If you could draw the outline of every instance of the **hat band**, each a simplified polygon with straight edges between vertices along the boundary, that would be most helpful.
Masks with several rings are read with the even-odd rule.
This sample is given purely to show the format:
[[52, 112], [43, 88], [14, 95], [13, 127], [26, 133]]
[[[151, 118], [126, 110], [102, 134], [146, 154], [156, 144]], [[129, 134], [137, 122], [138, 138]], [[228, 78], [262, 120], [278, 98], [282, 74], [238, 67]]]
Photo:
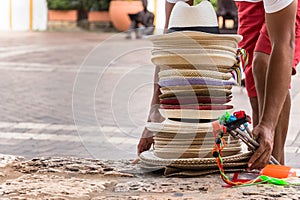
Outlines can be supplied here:
[[196, 119], [180, 118], [169, 118], [169, 120], [180, 122], [193, 123], [209, 123], [214, 121], [218, 119]]
[[219, 31], [219, 27], [217, 26], [213, 27], [215, 26], [208, 26], [210, 27], [202, 26], [197, 26], [195, 27], [172, 27], [168, 29], [168, 33], [170, 33], [178, 31], [197, 31], [209, 33], [215, 34], [219, 34], [220, 33]]

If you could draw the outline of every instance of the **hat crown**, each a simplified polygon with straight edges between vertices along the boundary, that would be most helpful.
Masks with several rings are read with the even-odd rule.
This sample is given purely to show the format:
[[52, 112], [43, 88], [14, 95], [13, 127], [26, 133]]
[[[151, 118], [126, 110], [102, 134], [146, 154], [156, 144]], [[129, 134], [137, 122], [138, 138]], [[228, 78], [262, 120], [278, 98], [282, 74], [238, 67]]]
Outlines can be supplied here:
[[176, 3], [174, 7], [170, 16], [169, 24], [168, 28], [181, 27], [214, 27], [218, 26], [218, 22], [216, 13], [212, 5], [209, 1], [205, 0], [202, 1], [202, 2], [195, 6], [191, 6], [188, 4], [184, 2], [180, 1]]

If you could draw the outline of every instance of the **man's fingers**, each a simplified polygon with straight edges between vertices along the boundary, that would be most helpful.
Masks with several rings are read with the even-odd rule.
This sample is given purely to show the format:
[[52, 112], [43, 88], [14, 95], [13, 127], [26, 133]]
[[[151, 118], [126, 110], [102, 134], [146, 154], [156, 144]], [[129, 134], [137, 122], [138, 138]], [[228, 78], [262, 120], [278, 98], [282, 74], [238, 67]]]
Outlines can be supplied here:
[[250, 159], [248, 163], [248, 167], [252, 169], [254, 168], [251, 166], [255, 166], [254, 163], [258, 162], [260, 158], [264, 152], [264, 149], [261, 147], [257, 149], [254, 153]]
[[254, 163], [253, 164], [251, 167], [251, 169], [259, 169], [259, 170], [265, 167], [268, 163], [270, 159], [270, 155], [269, 155], [268, 151], [264, 151], [260, 156], [258, 160]]

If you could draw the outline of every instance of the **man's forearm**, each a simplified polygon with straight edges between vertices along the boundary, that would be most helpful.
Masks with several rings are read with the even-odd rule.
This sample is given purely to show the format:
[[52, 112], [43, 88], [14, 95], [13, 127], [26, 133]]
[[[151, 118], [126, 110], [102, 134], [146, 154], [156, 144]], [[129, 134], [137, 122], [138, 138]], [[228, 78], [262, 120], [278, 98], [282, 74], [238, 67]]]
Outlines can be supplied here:
[[273, 50], [270, 59], [266, 79], [265, 98], [261, 122], [263, 124], [272, 130], [274, 130], [276, 126], [283, 105], [285, 101], [291, 79], [292, 67], [293, 62], [294, 42], [294, 38], [295, 20], [297, 3], [295, 0], [293, 3], [284, 9], [278, 12], [270, 14], [266, 14], [267, 25]]

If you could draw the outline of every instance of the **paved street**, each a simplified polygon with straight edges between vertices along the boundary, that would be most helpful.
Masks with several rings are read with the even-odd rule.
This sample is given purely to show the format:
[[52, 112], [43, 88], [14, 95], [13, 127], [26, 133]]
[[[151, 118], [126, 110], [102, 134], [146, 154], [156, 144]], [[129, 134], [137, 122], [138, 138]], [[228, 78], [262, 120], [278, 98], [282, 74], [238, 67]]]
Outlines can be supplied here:
[[[102, 159], [135, 159], [136, 145], [146, 120], [151, 96], [154, 67], [150, 61], [151, 42], [144, 40], [125, 40], [123, 34], [96, 33], [82, 32], [69, 33], [17, 32], [2, 33], [0, 35], [0, 93], [0, 152], [4, 154], [12, 154], [24, 156], [28, 158], [39, 156], [63, 156], [94, 157]], [[297, 105], [300, 100], [300, 76], [296, 75], [293, 79], [291, 94], [293, 103], [292, 108], [292, 115], [286, 149], [286, 163], [295, 167], [300, 167], [300, 137], [299, 131], [300, 109]], [[246, 109], [250, 115], [249, 103], [244, 89], [235, 87], [233, 103], [237, 109]]]

